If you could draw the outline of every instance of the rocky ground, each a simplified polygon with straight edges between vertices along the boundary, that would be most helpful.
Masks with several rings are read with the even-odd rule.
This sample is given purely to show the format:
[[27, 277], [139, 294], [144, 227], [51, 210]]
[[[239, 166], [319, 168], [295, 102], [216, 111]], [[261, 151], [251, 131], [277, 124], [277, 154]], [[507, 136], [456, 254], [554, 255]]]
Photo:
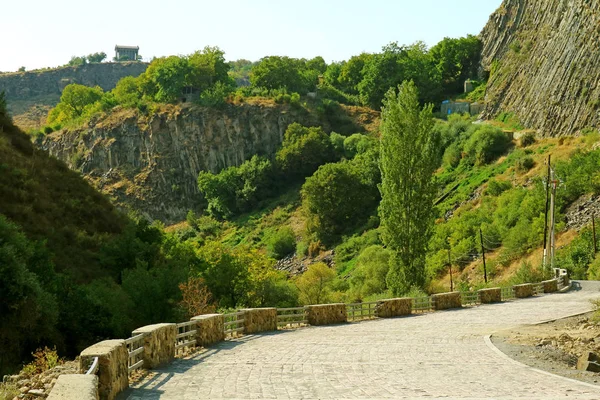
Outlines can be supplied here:
[[78, 360], [73, 361], [68, 361], [54, 367], [42, 373], [30, 376], [22, 373], [17, 375], [9, 375], [5, 376], [0, 391], [0, 399], [29, 400], [46, 398], [54, 385], [59, 375], [68, 374], [74, 374], [78, 373]]
[[524, 326], [506, 331], [498, 332], [492, 336], [492, 341], [499, 349], [512, 358], [529, 366], [566, 377], [596, 384], [600, 384], [600, 373], [576, 370], [577, 360], [583, 353], [590, 351], [600, 355], [600, 323], [593, 318], [592, 313], [582, 315], [542, 324]]

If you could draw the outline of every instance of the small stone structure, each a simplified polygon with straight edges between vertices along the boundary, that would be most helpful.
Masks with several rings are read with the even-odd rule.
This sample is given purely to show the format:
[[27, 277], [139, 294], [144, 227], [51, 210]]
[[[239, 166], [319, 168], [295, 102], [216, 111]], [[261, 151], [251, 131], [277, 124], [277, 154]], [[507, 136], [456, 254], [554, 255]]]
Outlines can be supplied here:
[[177, 326], [173, 323], [164, 323], [145, 326], [137, 329], [133, 331], [132, 336], [144, 334], [144, 351], [143, 356], [144, 364], [144, 368], [150, 369], [170, 362], [174, 359], [175, 351], [175, 345], [177, 333]]
[[191, 318], [192, 321], [197, 321], [197, 333], [196, 338], [198, 346], [206, 346], [225, 340], [224, 327], [224, 319], [223, 314], [206, 314]]
[[307, 320], [309, 324], [314, 326], [347, 322], [347, 306], [343, 303], [335, 303], [337, 304], [310, 305], [306, 307], [307, 313]]
[[558, 289], [558, 281], [555, 279], [550, 279], [552, 280], [548, 280], [542, 281], [544, 293], [549, 293], [556, 292]]
[[497, 302], [501, 302], [501, 288], [484, 288], [486, 289], [482, 289], [478, 290], [480, 301], [483, 304], [487, 304]]
[[63, 400], [68, 399], [91, 400], [99, 400], [98, 385], [98, 375], [70, 374], [66, 374], [59, 376], [51, 392], [47, 398], [49, 400]]
[[434, 310], [442, 310], [454, 308], [462, 308], [461, 296], [460, 292], [450, 292], [448, 293], [441, 293], [432, 295], [432, 302]]
[[244, 312], [244, 333], [249, 334], [268, 331], [273, 331], [277, 330], [277, 308], [254, 308], [241, 310]]
[[412, 298], [395, 298], [393, 299], [381, 300], [377, 302], [375, 309], [375, 315], [380, 318], [387, 318], [399, 316], [410, 315], [412, 311]]
[[513, 285], [515, 296], [517, 298], [525, 298], [533, 296], [534, 291], [533, 290], [533, 284], [529, 283], [525, 284]]
[[93, 345], [82, 351], [80, 355], [80, 372], [84, 373], [87, 368], [92, 364], [94, 357], [98, 357], [98, 391], [99, 399], [104, 400], [112, 400], [122, 391], [128, 387], [128, 360], [129, 356], [124, 340], [106, 340]]

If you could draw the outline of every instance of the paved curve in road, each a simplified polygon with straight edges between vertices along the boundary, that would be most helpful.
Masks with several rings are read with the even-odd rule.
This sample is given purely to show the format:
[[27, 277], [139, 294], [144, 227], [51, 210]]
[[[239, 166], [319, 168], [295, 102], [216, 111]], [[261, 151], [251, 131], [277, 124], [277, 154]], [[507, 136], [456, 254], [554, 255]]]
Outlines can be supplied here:
[[581, 282], [579, 290], [498, 304], [398, 318], [377, 320], [323, 327], [313, 327], [261, 335], [248, 336], [216, 345], [188, 360], [178, 360], [161, 369], [153, 376], [139, 383], [121, 397], [129, 400], [230, 398], [249, 399], [258, 398], [281, 399], [377, 398], [459, 398], [463, 399], [502, 398], [551, 398], [600, 399], [600, 389], [540, 372], [513, 362], [486, 346], [484, 336], [498, 330], [563, 317], [591, 309], [590, 299], [600, 297], [600, 282]]

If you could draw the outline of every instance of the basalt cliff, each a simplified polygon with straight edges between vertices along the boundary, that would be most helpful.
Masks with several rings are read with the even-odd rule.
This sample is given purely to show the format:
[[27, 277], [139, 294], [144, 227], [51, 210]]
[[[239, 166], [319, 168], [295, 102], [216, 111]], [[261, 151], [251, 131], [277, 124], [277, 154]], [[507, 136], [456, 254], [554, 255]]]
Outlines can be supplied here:
[[537, 130], [540, 136], [556, 136], [573, 134], [588, 128], [598, 128], [600, 121], [600, 0], [505, 0], [496, 12], [492, 15], [480, 36], [483, 43], [482, 68], [490, 75], [486, 91], [484, 118], [494, 118], [501, 112], [515, 113], [524, 127]]
[[157, 219], [169, 224], [185, 219], [188, 210], [200, 211], [203, 201], [197, 187], [197, 178], [200, 171], [217, 172], [229, 166], [238, 165], [255, 155], [273, 156], [280, 145], [287, 126], [295, 121], [307, 126], [324, 126], [326, 130], [339, 130], [340, 123], [351, 132], [370, 130], [377, 122], [379, 113], [358, 107], [341, 107], [335, 118], [328, 118], [317, 112], [310, 112], [303, 108], [272, 104], [252, 105], [228, 105], [221, 110], [188, 104], [163, 106], [159, 111], [145, 115], [136, 110], [121, 110], [91, 121], [78, 129], [64, 129], [51, 134], [39, 145], [51, 154], [67, 163], [71, 169], [78, 170], [101, 191], [108, 194], [119, 207], [135, 210], [150, 219]]

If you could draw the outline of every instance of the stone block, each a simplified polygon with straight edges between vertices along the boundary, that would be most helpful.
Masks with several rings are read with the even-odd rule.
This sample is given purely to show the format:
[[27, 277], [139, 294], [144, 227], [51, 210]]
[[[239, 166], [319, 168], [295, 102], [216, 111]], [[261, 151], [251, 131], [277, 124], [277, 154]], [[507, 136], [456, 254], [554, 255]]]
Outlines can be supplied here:
[[277, 308], [254, 308], [252, 309], [243, 309], [244, 315], [244, 333], [249, 334], [268, 331], [273, 331], [277, 330]]
[[191, 318], [192, 321], [197, 321], [197, 334], [196, 338], [198, 346], [206, 346], [225, 340], [224, 327], [224, 318], [222, 314], [206, 314]]
[[412, 298], [396, 298], [383, 300], [378, 301], [375, 308], [375, 316], [382, 318], [387, 318], [406, 315], [410, 315], [412, 311]]
[[544, 292], [545, 293], [549, 293], [556, 292], [558, 289], [558, 283], [557, 279], [550, 279], [552, 280], [548, 280], [542, 281]]
[[501, 288], [484, 288], [486, 289], [482, 289], [478, 290], [481, 304], [485, 304], [497, 302], [501, 302]]
[[87, 348], [81, 352], [79, 362], [80, 373], [84, 373], [92, 363], [94, 357], [98, 357], [98, 394], [100, 400], [112, 400], [122, 391], [128, 387], [128, 361], [129, 355], [124, 340], [107, 340], [95, 344]]
[[533, 290], [533, 284], [529, 283], [525, 283], [525, 284], [514, 285], [513, 288], [514, 288], [515, 298], [524, 298], [533, 296], [534, 291]]
[[441, 293], [432, 295], [432, 302], [434, 310], [442, 310], [454, 308], [462, 308], [461, 296], [460, 292], [449, 292], [447, 293]]
[[70, 374], [65, 374], [59, 376], [54, 386], [48, 395], [47, 400], [99, 400], [98, 385], [98, 375]]
[[312, 325], [323, 325], [347, 322], [347, 308], [346, 304], [340, 303], [335, 303], [337, 304], [310, 305], [306, 307], [308, 324]]
[[577, 369], [580, 370], [595, 372], [600, 372], [600, 359], [594, 352], [587, 351], [581, 356], [579, 358], [577, 362]]
[[175, 353], [175, 345], [177, 333], [177, 328], [175, 323], [162, 323], [158, 324], [150, 325], [139, 328], [132, 332], [132, 337], [144, 333], [144, 353], [143, 351], [144, 368], [151, 369], [170, 362], [174, 359]]

